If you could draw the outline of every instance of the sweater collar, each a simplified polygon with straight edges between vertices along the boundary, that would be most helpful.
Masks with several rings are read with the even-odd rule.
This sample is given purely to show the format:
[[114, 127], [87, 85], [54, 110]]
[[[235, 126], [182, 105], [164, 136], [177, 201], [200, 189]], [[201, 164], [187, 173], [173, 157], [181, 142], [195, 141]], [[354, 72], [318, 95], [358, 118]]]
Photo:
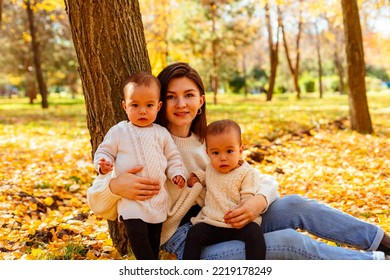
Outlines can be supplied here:
[[173, 135], [171, 135], [176, 145], [179, 147], [194, 146], [194, 144], [198, 145], [202, 145], [201, 144], [198, 139], [197, 135], [194, 134], [194, 133], [190, 133], [192, 134], [188, 137], [182, 138], [184, 137], [180, 137]]

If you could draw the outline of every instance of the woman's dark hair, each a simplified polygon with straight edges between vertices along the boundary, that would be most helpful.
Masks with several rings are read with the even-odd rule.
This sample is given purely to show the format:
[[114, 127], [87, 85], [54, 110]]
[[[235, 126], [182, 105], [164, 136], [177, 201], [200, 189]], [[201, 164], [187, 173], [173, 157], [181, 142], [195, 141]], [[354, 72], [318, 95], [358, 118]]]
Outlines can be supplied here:
[[[158, 113], [157, 118], [155, 122], [165, 127], [169, 124], [166, 115], [167, 89], [170, 81], [175, 78], [180, 78], [185, 77], [192, 80], [196, 84], [201, 95], [205, 95], [204, 85], [200, 76], [197, 71], [187, 64], [188, 63], [179, 62], [178, 63], [174, 63], [166, 67], [158, 74], [157, 78], [159, 79], [161, 86], [161, 90], [160, 99], [163, 103], [162, 107]], [[204, 102], [201, 108], [201, 113], [196, 116], [191, 125], [190, 130], [199, 137], [200, 142], [203, 143], [205, 138], [207, 124], [206, 115], [206, 102]]]

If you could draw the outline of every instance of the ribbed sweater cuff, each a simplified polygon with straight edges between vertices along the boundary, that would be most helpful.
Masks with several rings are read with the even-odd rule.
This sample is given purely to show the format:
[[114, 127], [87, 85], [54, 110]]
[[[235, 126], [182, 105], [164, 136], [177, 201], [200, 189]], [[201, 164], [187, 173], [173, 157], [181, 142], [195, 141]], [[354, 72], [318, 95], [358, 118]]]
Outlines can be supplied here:
[[260, 190], [257, 194], [263, 195], [267, 201], [267, 206], [261, 214], [265, 213], [268, 209], [268, 208], [276, 199], [280, 198], [280, 196], [278, 192], [272, 189], [263, 189], [265, 190]]
[[100, 175], [96, 178], [92, 187], [88, 189], [87, 194], [87, 200], [90, 207], [93, 212], [97, 215], [101, 216], [106, 219], [115, 220], [117, 217], [117, 209], [116, 204], [119, 199], [121, 199], [121, 196], [112, 193], [109, 187], [110, 180], [113, 178], [111, 172], [105, 175]]

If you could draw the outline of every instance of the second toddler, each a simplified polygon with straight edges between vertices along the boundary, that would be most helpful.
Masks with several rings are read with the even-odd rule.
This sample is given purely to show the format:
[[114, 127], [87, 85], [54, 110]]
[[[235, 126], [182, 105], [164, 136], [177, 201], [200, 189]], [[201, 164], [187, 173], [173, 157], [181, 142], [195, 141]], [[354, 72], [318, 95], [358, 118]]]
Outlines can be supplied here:
[[192, 177], [188, 178], [188, 185], [193, 186], [197, 181], [206, 186], [206, 192], [204, 201], [204, 205], [198, 215], [190, 221], [193, 225], [188, 232], [186, 240], [183, 258], [193, 260], [200, 259], [202, 248], [209, 245], [231, 240], [241, 240], [245, 242], [246, 259], [265, 259], [265, 251], [266, 249], [264, 237], [260, 223], [260, 217], [240, 229], [233, 228], [224, 221], [224, 216], [239, 205], [241, 201], [246, 199], [251, 196], [256, 195], [258, 189], [260, 172], [241, 159], [241, 155], [243, 151], [243, 147], [241, 143], [241, 131], [239, 125], [233, 121], [229, 120], [221, 120], [209, 124], [206, 131], [206, 151], [210, 159], [211, 164], [207, 166], [206, 171], [197, 171], [192, 173]]

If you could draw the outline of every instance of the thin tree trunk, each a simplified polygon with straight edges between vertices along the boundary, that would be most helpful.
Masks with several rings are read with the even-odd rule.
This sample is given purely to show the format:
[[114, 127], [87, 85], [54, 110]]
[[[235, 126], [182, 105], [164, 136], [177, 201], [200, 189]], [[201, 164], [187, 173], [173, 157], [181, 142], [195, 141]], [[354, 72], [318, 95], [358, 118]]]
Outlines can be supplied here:
[[32, 9], [30, 0], [25, 0], [25, 3], [27, 8], [27, 12], [30, 31], [33, 57], [36, 75], [37, 80], [40, 94], [42, 98], [42, 108], [48, 108], [49, 106], [47, 98], [48, 93], [47, 90], [46, 84], [44, 80], [41, 65], [41, 59], [39, 43], [37, 40], [36, 35], [36, 30], [34, 24], [35, 24], [34, 19], [34, 14]]
[[270, 58], [270, 70], [269, 85], [267, 93], [266, 101], [271, 101], [273, 96], [274, 89], [276, 78], [277, 68], [279, 61], [278, 55], [279, 39], [279, 33], [281, 22], [280, 13], [278, 13], [278, 23], [276, 41], [274, 44], [273, 39], [273, 34], [270, 16], [269, 11], [269, 2], [267, 2], [265, 6], [266, 16], [266, 21], [268, 33], [269, 56]]
[[[296, 49], [296, 53], [295, 66], [293, 66], [291, 57], [290, 56], [289, 49], [284, 26], [282, 19], [280, 20], [281, 24], [283, 43], [290, 72], [293, 79], [294, 91], [295, 89], [297, 99], [301, 99], [301, 90], [299, 84], [299, 74], [300, 68], [299, 70], [300, 56], [300, 41], [302, 30], [302, 12], [301, 7], [300, 5], [299, 12], [298, 32], [297, 34], [295, 43]], [[279, 11], [280, 13], [280, 8]]]
[[333, 52], [333, 62], [335, 66], [337, 72], [338, 78], [338, 90], [341, 95], [345, 93], [344, 90], [345, 90], [344, 79], [344, 71], [342, 58], [340, 55], [342, 52], [341, 48], [342, 50], [344, 43], [344, 37], [339, 27], [335, 27], [333, 23], [327, 19], [329, 28], [332, 33], [334, 34], [335, 38], [335, 39], [332, 43], [333, 47], [334, 45]]
[[33, 104], [35, 99], [36, 99], [37, 94], [36, 89], [36, 79], [35, 79], [30, 67], [31, 65], [31, 57], [29, 56], [27, 56], [24, 62], [24, 66], [23, 68], [25, 71], [25, 79], [26, 87], [25, 85], [26, 90], [26, 94], [29, 98], [29, 104]]
[[244, 96], [246, 99], [248, 92], [247, 75], [247, 74], [246, 57], [245, 52], [243, 55], [242, 67], [243, 69], [244, 88]]
[[[126, 119], [126, 115], [121, 106], [123, 91], [122, 86], [124, 79], [135, 72], [144, 71], [151, 72], [139, 4], [137, 0], [119, 1], [102, 0], [98, 1], [90, 0], [65, 0], [66, 10], [69, 18], [73, 40], [79, 64], [79, 71], [86, 103], [88, 128], [91, 136], [92, 154], [93, 155], [105, 134], [112, 126], [122, 120]], [[110, 233], [114, 245], [121, 254], [126, 254], [131, 249], [122, 224], [115, 221], [108, 221]]]
[[217, 6], [216, 4], [213, 0], [210, 4], [211, 15], [212, 23], [212, 34], [213, 38], [211, 44], [212, 42], [212, 65], [211, 82], [211, 86], [214, 94], [213, 103], [217, 105], [217, 96], [219, 83], [218, 79], [217, 70], [218, 66], [217, 57], [217, 48], [218, 42], [215, 24], [216, 26], [216, 12]]
[[344, 29], [346, 41], [347, 68], [349, 92], [349, 103], [351, 127], [354, 130], [360, 133], [373, 133], [373, 129], [370, 116], [366, 94], [365, 75], [365, 70], [364, 53], [358, 7], [356, 0], [341, 0], [343, 15]]
[[340, 56], [339, 55], [339, 50], [336, 48], [335, 47], [334, 54], [334, 62], [338, 76], [338, 86], [340, 95], [345, 94], [344, 89], [345, 88], [344, 81], [344, 71]]
[[322, 99], [323, 95], [323, 89], [322, 78], [323, 72], [322, 68], [321, 49], [321, 43], [320, 36], [317, 25], [315, 23], [316, 31], [316, 49], [317, 53], [318, 71], [319, 90], [319, 98]]

